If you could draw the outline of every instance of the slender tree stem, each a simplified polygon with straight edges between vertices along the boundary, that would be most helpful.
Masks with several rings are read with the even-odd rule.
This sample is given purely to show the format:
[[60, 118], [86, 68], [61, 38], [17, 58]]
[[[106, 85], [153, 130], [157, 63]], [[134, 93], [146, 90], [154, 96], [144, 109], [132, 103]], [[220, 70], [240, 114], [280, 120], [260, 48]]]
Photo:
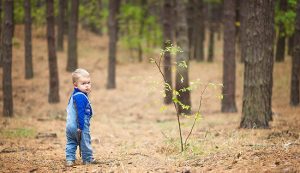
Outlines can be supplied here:
[[[201, 94], [198, 108], [197, 112], [197, 116], [200, 112], [200, 107], [201, 109], [203, 95], [208, 86], [208, 84], [206, 84], [204, 89], [202, 90]], [[196, 116], [195, 116], [193, 124], [187, 137], [185, 140], [184, 145], [186, 149], [186, 145], [187, 141], [191, 134], [194, 128], [196, 121], [198, 117]]]
[[[180, 120], [179, 111], [177, 106], [173, 99], [172, 100], [172, 101], [176, 111], [177, 120], [179, 131], [180, 137], [181, 147], [181, 151], [182, 153], [184, 149], [183, 146], [183, 140], [182, 135], [181, 124]], [[160, 66], [161, 61], [162, 57], [162, 54], [159, 59], [159, 62], [155, 61], [157, 60], [154, 61], [159, 71], [163, 78], [164, 82], [167, 83], [167, 81], [164, 74], [163, 73]], [[171, 86], [169, 86], [172, 91], [173, 91], [173, 87]], [[165, 88], [165, 83], [164, 85]]]
[[[183, 152], [184, 151], [183, 144], [182, 132], [181, 127], [180, 117], [179, 116], [178, 109], [176, 110], [177, 112], [177, 119], [179, 131], [180, 136], [181, 148], [181, 152]], [[176, 105], [173, 101], [173, 103], [176, 108]]]
[[[179, 131], [181, 146], [181, 152], [185, 151], [184, 150], [184, 146], [186, 149], [186, 145], [189, 138], [193, 131], [195, 125], [198, 118], [198, 117], [199, 116], [195, 116], [192, 127], [191, 128], [187, 137], [186, 138], [184, 144], [183, 142], [182, 131], [181, 127], [180, 116], [178, 108], [176, 104], [172, 98], [172, 100], [173, 104], [176, 111], [177, 120]], [[165, 87], [166, 87], [165, 85], [167, 82], [167, 81], [163, 72], [162, 73], [161, 64], [162, 55], [161, 55], [158, 62], [155, 59], [154, 62], [163, 78], [164, 82], [165, 82], [164, 86]], [[197, 115], [201, 112], [200, 111], [202, 103], [203, 95], [205, 92], [208, 86], [208, 84], [207, 83], [201, 93], [199, 104], [197, 112]], [[172, 91], [173, 91], [173, 87], [171, 86], [169, 86]]]

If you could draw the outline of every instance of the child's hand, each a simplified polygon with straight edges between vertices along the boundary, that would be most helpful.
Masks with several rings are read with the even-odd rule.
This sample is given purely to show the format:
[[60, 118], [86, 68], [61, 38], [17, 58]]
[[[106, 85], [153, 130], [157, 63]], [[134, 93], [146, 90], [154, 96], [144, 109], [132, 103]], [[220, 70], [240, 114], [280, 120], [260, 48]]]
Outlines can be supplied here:
[[79, 144], [81, 140], [81, 133], [82, 135], [81, 131], [82, 132], [78, 127], [77, 131], [78, 141]]

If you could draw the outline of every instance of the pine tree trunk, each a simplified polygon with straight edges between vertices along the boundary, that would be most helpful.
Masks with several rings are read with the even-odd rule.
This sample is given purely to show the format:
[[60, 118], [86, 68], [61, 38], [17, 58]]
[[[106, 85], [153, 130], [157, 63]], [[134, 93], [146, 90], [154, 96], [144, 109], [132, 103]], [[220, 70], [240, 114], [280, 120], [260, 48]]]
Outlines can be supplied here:
[[64, 42], [64, 24], [66, 9], [66, 5], [67, 1], [65, 0], [59, 0], [59, 14], [58, 18], [57, 35], [57, 46], [56, 44], [57, 51], [63, 51], [64, 49], [63, 40]]
[[13, 19], [12, 25], [13, 23], [12, 29], [13, 27], [12, 32], [12, 37], [14, 37], [15, 29], [15, 19], [14, 14], [15, 16], [14, 10], [15, 6], [14, 3], [12, 8], [13, 8], [12, 12], [13, 10], [12, 17], [12, 21]]
[[67, 67], [67, 71], [71, 72], [75, 70], [78, 66], [77, 47], [77, 35], [78, 23], [79, 5], [79, 0], [72, 0], [71, 3], [71, 8], [69, 24], [68, 35], [68, 56]]
[[65, 11], [64, 16], [65, 14], [64, 21], [64, 25], [63, 23], [64, 27], [64, 35], [68, 36], [66, 35], [68, 35], [69, 25], [70, 13], [69, 15], [70, 9], [70, 0], [66, 0], [65, 5]]
[[223, 65], [223, 84], [224, 86], [222, 91], [223, 97], [222, 102], [222, 106], [221, 108], [222, 112], [237, 112], [237, 109], [235, 101], [235, 71], [236, 67], [235, 60], [235, 32], [236, 28], [235, 26], [236, 0], [226, 0], [224, 3], [224, 43], [223, 50], [224, 54]]
[[285, 36], [280, 35], [284, 33], [284, 28], [283, 23], [280, 23], [279, 26], [279, 33], [277, 38], [276, 51], [276, 57], [275, 55], [276, 62], [282, 62], [284, 61], [285, 51]]
[[217, 40], [220, 41], [221, 39], [222, 29], [221, 25], [222, 26], [223, 19], [224, 1], [220, 1], [217, 5], [216, 10], [216, 15], [215, 13], [216, 20], [215, 18], [216, 24], [216, 28]]
[[[186, 14], [186, 10], [184, 2], [181, 0], [177, 0], [176, 2], [177, 18], [176, 22], [177, 38], [177, 45], [181, 48], [183, 52], [176, 55], [177, 68], [176, 69], [176, 89], [179, 93], [178, 97], [176, 98], [183, 104], [188, 106], [192, 106], [191, 105], [190, 91], [182, 92], [179, 90], [181, 89], [189, 87], [189, 79], [188, 75], [189, 65], [189, 58], [188, 60], [189, 51], [188, 30], [187, 25]], [[178, 110], [180, 114], [182, 113], [187, 114], [191, 114], [191, 107], [187, 109], [183, 109], [182, 106], [178, 105]], [[183, 61], [187, 64], [187, 68], [182, 67], [178, 66], [178, 64], [183, 62]]]
[[[236, 39], [236, 52], [235, 50], [236, 54], [236, 59], [240, 59], [241, 55], [241, 50], [240, 52], [241, 48], [241, 26], [236, 24], [235, 26], [236, 31], [235, 35]], [[241, 10], [240, 12], [241, 5], [239, 0], [236, 0], [236, 7], [235, 11], [236, 17], [235, 21], [240, 24], [241, 22]], [[225, 18], [224, 20], [226, 20]]]
[[209, 30], [209, 44], [208, 42], [209, 46], [208, 51], [208, 56], [207, 61], [209, 62], [213, 62], [214, 56], [214, 37], [215, 33], [214, 29], [213, 24], [208, 24], [210, 25]]
[[[169, 46], [168, 41], [172, 43], [172, 34], [171, 36], [172, 30], [172, 7], [171, 0], [164, 0], [163, 9], [163, 32], [164, 42], [163, 49], [165, 49], [167, 45], [168, 46]], [[171, 87], [172, 85], [172, 75], [171, 68], [172, 70], [171, 63], [171, 56], [170, 52], [166, 52], [164, 55], [164, 72], [165, 78], [167, 82]], [[166, 97], [164, 97], [164, 103], [167, 104], [171, 104], [172, 102], [172, 91], [167, 88], [165, 88], [165, 91]]]
[[274, 0], [252, 0], [250, 1], [246, 1], [246, 7], [248, 10], [246, 15], [247, 29], [246, 44], [243, 45], [242, 49], [246, 49], [245, 63], [244, 82], [242, 117], [240, 124], [240, 128], [269, 128], [269, 122], [272, 118], [271, 101], [272, 96], [273, 74], [273, 58], [274, 28]]
[[294, 39], [294, 34], [292, 34], [288, 39], [288, 55], [292, 56], [293, 52], [293, 47], [294, 43], [293, 45]]
[[12, 117], [13, 115], [13, 106], [12, 85], [12, 48], [13, 28], [13, 0], [5, 0], [4, 3], [4, 13], [3, 34], [3, 49], [2, 47], [3, 52], [2, 56], [3, 56], [3, 105], [3, 115], [6, 116]]
[[31, 25], [32, 21], [31, 16], [31, 4], [30, 0], [24, 0], [24, 7], [25, 17], [24, 15], [25, 23], [24, 32], [25, 38], [24, 42], [25, 48], [25, 77], [26, 79], [30, 79], [33, 78], [33, 73], [32, 54], [32, 34]]
[[240, 3], [240, 45], [241, 51], [240, 49], [241, 54], [240, 61], [242, 63], [244, 63], [246, 51], [247, 50], [242, 48], [245, 47], [246, 41], [246, 31], [247, 27], [246, 18], [247, 10], [248, 10], [246, 6], [246, 2], [244, 2], [249, 0], [240, 0], [239, 5]]
[[55, 45], [55, 34], [54, 25], [55, 27], [54, 18], [54, 4], [53, 0], [46, 0], [47, 3], [46, 6], [47, 13], [46, 11], [47, 17], [47, 33], [48, 49], [48, 53], [49, 73], [49, 89], [48, 102], [51, 103], [55, 103], [59, 102], [60, 98], [59, 97], [59, 83], [58, 72], [57, 61]]
[[186, 14], [187, 19], [188, 33], [189, 49], [189, 57], [191, 60], [195, 58], [192, 52], [194, 52], [194, 47], [195, 39], [193, 37], [194, 31], [195, 33], [194, 22], [196, 21], [195, 19], [195, 15], [196, 11], [194, 5], [195, 7], [195, 3], [194, 0], [188, 0], [188, 2], [186, 6], [186, 8], [187, 16]]
[[[285, 40], [286, 36], [285, 35], [285, 31], [283, 22], [280, 22], [279, 25], [279, 32], [277, 37], [276, 52], [276, 57], [275, 55], [276, 62], [282, 62], [284, 61], [285, 53]], [[280, 4], [279, 5], [280, 11], [284, 12], [288, 11], [287, 10], [288, 3], [287, 0], [280, 0]]]
[[212, 3], [210, 4], [209, 5], [209, 37], [208, 56], [207, 61], [209, 62], [213, 62], [214, 56], [215, 37], [216, 30], [217, 12], [217, 5], [213, 3]]
[[117, 50], [118, 30], [118, 22], [117, 17], [119, 10], [120, 4], [120, 0], [110, 0], [109, 3], [109, 16], [108, 20], [109, 36], [109, 52], [108, 59], [109, 57], [108, 64], [108, 74], [107, 89], [112, 89], [116, 88], [116, 81], [115, 83], [116, 77], [116, 54]]
[[196, 60], [196, 61], [201, 62], [199, 61], [204, 61], [204, 36], [205, 30], [204, 23], [203, 4], [203, 0], [196, 0], [195, 5], [196, 10], [194, 26], [193, 38], [195, 39], [194, 46], [194, 51], [193, 53]]
[[2, 67], [2, 62], [3, 64], [2, 59], [2, 46], [3, 48], [2, 43], [2, 0], [0, 0], [0, 67]]
[[139, 34], [139, 38], [140, 40], [138, 46], [138, 58], [139, 62], [142, 62], [143, 60], [143, 55], [142, 40], [141, 42], [143, 35], [145, 23], [145, 20], [143, 19], [147, 18], [147, 6], [146, 8], [147, 4], [147, 0], [142, 0], [141, 2], [141, 6], [143, 10], [143, 16], [140, 22]]
[[300, 72], [300, 30], [300, 1], [298, 1], [297, 6], [296, 15], [296, 19], [294, 37], [294, 47], [292, 55], [292, 67], [291, 86], [290, 103], [292, 106], [296, 106], [299, 105], [299, 90]]
[[[1, 36], [2, 26], [2, 0], [0, 0], [0, 36]], [[0, 37], [0, 42], [2, 38]]]

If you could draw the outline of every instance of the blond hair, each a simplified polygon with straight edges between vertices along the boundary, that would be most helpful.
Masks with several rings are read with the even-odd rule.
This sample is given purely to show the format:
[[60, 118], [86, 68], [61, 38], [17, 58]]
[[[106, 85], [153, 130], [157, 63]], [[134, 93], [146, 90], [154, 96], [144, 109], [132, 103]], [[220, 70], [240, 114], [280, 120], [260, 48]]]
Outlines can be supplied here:
[[75, 83], [77, 82], [80, 77], [89, 77], [89, 74], [85, 69], [79, 68], [75, 70], [72, 74], [72, 82]]

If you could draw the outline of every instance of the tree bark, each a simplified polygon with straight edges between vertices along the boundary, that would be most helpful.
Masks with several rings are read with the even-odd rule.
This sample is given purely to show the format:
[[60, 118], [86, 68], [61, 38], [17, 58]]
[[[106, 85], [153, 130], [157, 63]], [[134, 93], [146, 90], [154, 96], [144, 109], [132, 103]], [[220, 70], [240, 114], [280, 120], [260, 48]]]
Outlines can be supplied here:
[[209, 62], [213, 62], [214, 56], [214, 38], [215, 32], [212, 26], [211, 25], [210, 23], [209, 36], [209, 44], [208, 42], [209, 46], [208, 51], [208, 56], [207, 61]]
[[29, 0], [24, 0], [24, 10], [25, 14], [24, 19], [25, 23], [24, 32], [25, 38], [24, 42], [25, 48], [25, 77], [26, 79], [30, 79], [33, 78], [33, 73], [32, 54], [32, 31], [31, 26], [32, 22], [31, 15], [31, 1]]
[[69, 22], [68, 37], [68, 56], [67, 67], [67, 71], [71, 72], [75, 70], [78, 66], [77, 47], [77, 38], [78, 22], [79, 0], [72, 0], [71, 3], [71, 9]]
[[194, 30], [192, 38], [194, 38], [195, 42], [194, 43], [194, 50], [193, 54], [196, 60], [197, 61], [199, 62], [204, 61], [204, 40], [205, 28], [204, 23], [203, 4], [203, 0], [195, 0], [195, 7], [196, 9], [194, 26]]
[[213, 62], [214, 56], [215, 37], [216, 29], [216, 24], [217, 18], [216, 20], [217, 14], [217, 8], [218, 4], [212, 3], [210, 3], [209, 6], [209, 39], [208, 56], [207, 61], [209, 62]]
[[2, 0], [0, 0], [0, 67], [2, 67], [2, 62], [3, 64], [2, 59], [2, 46], [3, 48], [2, 43]]
[[3, 82], [3, 115], [5, 116], [12, 117], [13, 115], [13, 106], [12, 85], [12, 48], [13, 28], [13, 0], [5, 0], [4, 3], [4, 13], [3, 34], [3, 49], [2, 47], [3, 53]]
[[[285, 51], [285, 40], [286, 36], [284, 27], [284, 23], [282, 22], [280, 22], [279, 25], [279, 30], [277, 38], [276, 51], [276, 57], [275, 55], [276, 62], [282, 62], [284, 61]], [[280, 0], [279, 9], [279, 10], [283, 12], [287, 11], [288, 2], [285, 0]]]
[[288, 55], [292, 56], [293, 52], [294, 38], [294, 34], [292, 34], [288, 39]]
[[66, 3], [69, 1], [63, 0], [59, 0], [59, 14], [58, 18], [57, 35], [57, 47], [56, 45], [57, 51], [63, 51], [64, 49], [63, 40], [64, 42], [64, 24], [66, 9]]
[[[190, 106], [188, 109], [183, 109], [182, 106], [178, 105], [178, 110], [180, 114], [182, 113], [187, 114], [191, 114], [191, 104], [190, 91], [188, 91], [188, 90], [184, 92], [180, 91], [181, 89], [189, 87], [189, 79], [188, 75], [189, 65], [189, 57], [188, 59], [189, 51], [188, 30], [187, 26], [186, 11], [185, 5], [183, 1], [181, 0], [176, 0], [177, 20], [176, 25], [177, 41], [177, 45], [181, 48], [183, 52], [181, 53], [177, 53], [176, 58], [177, 65], [176, 72], [176, 85], [175, 87], [179, 94], [177, 98], [181, 103], [185, 105]], [[177, 64], [183, 63], [181, 62], [185, 62], [187, 66], [187, 68], [181, 67]]]
[[68, 35], [69, 25], [70, 13], [69, 15], [70, 7], [70, 2], [69, 4], [70, 0], [66, 0], [65, 7], [65, 12], [64, 16], [65, 14], [64, 21], [64, 25], [63, 23], [64, 27], [64, 35], [68, 36], [66, 35]]
[[291, 84], [290, 103], [292, 106], [296, 106], [299, 105], [299, 81], [300, 75], [300, 44], [299, 46], [300, 40], [300, 1], [298, 0], [297, 4], [296, 17], [295, 27], [294, 38], [294, 46], [292, 56], [292, 67]]
[[49, 89], [48, 102], [51, 103], [55, 103], [59, 102], [60, 98], [59, 97], [59, 81], [58, 72], [57, 61], [55, 45], [55, 32], [54, 28], [55, 24], [54, 21], [54, 4], [53, 0], [46, 0], [46, 4], [47, 24], [47, 35], [48, 49], [48, 53], [49, 73]]
[[220, 1], [217, 5], [216, 9], [216, 13], [215, 15], [216, 19], [215, 20], [216, 24], [216, 28], [217, 40], [220, 41], [221, 39], [222, 29], [223, 17], [224, 13], [223, 15], [224, 7], [224, 1]]
[[115, 80], [116, 76], [116, 54], [117, 50], [118, 30], [118, 21], [117, 17], [119, 10], [120, 4], [120, 0], [110, 0], [109, 3], [109, 16], [108, 20], [109, 36], [109, 52], [108, 59], [109, 57], [108, 64], [108, 76], [107, 81], [108, 79], [107, 85], [107, 89], [112, 89], [116, 88], [116, 84]]
[[240, 14], [239, 12], [240, 16], [240, 45], [241, 51], [240, 49], [241, 54], [240, 61], [242, 63], [244, 63], [246, 51], [247, 50], [242, 48], [246, 46], [245, 43], [246, 45], [246, 33], [247, 27], [246, 18], [247, 10], [248, 10], [246, 6], [246, 2], [244, 2], [249, 0], [236, 0], [239, 1], [240, 9]]
[[269, 128], [269, 122], [272, 118], [271, 101], [272, 96], [273, 74], [273, 47], [275, 31], [274, 30], [274, 0], [252, 0], [245, 2], [246, 8], [248, 9], [246, 17], [247, 26], [246, 37], [246, 45], [241, 49], [246, 49], [245, 63], [244, 82], [242, 117], [240, 124], [241, 128]]
[[[172, 43], [172, 10], [172, 0], [164, 0], [163, 9], [163, 32], [164, 42], [163, 49], [164, 49], [168, 46], [170, 46], [168, 42], [170, 42]], [[172, 73], [171, 68], [172, 70], [171, 61], [171, 56], [170, 52], [165, 52], [164, 57], [164, 72], [165, 78], [167, 82], [171, 87], [172, 85]], [[165, 88], [165, 91], [166, 97], [164, 97], [164, 103], [167, 104], [171, 104], [172, 102], [172, 91], [168, 89], [170, 88]]]
[[285, 36], [281, 34], [284, 34], [284, 28], [283, 23], [280, 23], [279, 26], [279, 32], [277, 37], [276, 52], [276, 57], [275, 55], [276, 62], [282, 62], [284, 61], [285, 49]]
[[13, 23], [12, 29], [13, 27], [12, 32], [12, 37], [14, 37], [15, 29], [15, 19], [14, 14], [15, 16], [14, 11], [15, 6], [13, 3], [12, 9], [13, 8], [12, 12], [13, 10], [12, 17], [12, 21], [13, 19], [12, 25]]
[[194, 49], [194, 45], [195, 39], [193, 37], [193, 33], [195, 32], [194, 23], [196, 21], [195, 19], [195, 15], [196, 11], [195, 8], [195, 4], [194, 0], [188, 0], [188, 2], [186, 6], [186, 8], [187, 16], [186, 14], [187, 19], [188, 33], [189, 49], [189, 57], [191, 60], [194, 59], [194, 55], [192, 53]]
[[[139, 34], [140, 40], [142, 40], [144, 29], [145, 24], [145, 20], [144, 20], [147, 16], [148, 15], [147, 8], [147, 0], [142, 0], [141, 2], [141, 6], [143, 10], [143, 17], [140, 22]], [[142, 43], [143, 42], [139, 41], [138, 48], [138, 58], [139, 62], [142, 62], [143, 60], [143, 52]]]
[[221, 111], [224, 112], [237, 112], [237, 109], [235, 101], [235, 71], [236, 67], [235, 60], [235, 33], [236, 29], [235, 25], [236, 13], [236, 0], [225, 0], [224, 5], [224, 41], [223, 52], [224, 56], [223, 63], [223, 84], [224, 86], [222, 90], [222, 95], [223, 95]]

